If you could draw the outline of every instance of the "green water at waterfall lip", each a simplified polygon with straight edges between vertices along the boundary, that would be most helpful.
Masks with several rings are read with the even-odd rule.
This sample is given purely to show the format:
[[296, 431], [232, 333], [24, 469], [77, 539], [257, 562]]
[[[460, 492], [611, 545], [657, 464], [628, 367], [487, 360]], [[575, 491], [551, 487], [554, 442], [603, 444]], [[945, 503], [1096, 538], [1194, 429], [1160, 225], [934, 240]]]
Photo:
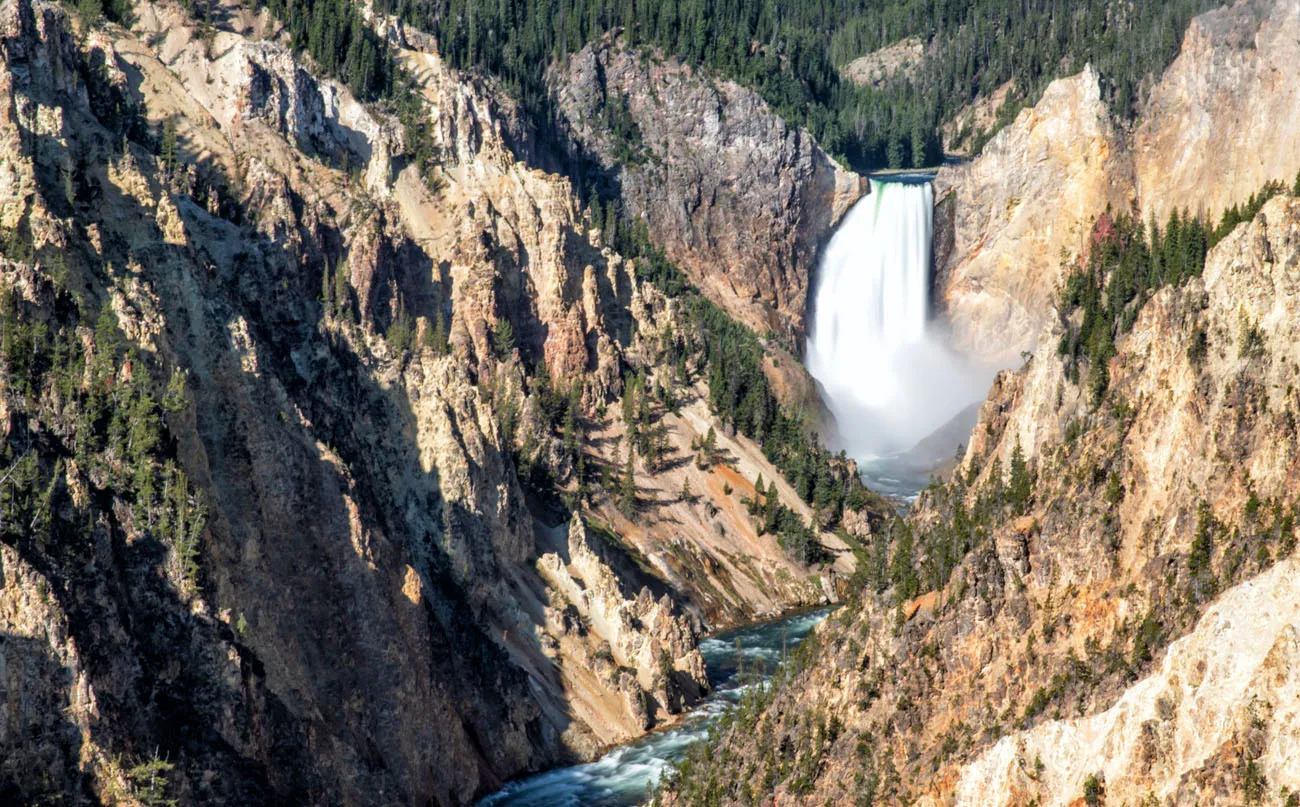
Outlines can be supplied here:
[[631, 807], [642, 803], [667, 768], [682, 757], [689, 747], [705, 737], [709, 726], [755, 684], [748, 676], [740, 681], [739, 670], [741, 661], [749, 671], [760, 662], [769, 673], [775, 671], [785, 657], [832, 611], [828, 607], [786, 614], [779, 618], [738, 627], [701, 640], [700, 647], [714, 692], [678, 724], [614, 749], [592, 763], [554, 769], [507, 784], [505, 788], [481, 801], [478, 807]]

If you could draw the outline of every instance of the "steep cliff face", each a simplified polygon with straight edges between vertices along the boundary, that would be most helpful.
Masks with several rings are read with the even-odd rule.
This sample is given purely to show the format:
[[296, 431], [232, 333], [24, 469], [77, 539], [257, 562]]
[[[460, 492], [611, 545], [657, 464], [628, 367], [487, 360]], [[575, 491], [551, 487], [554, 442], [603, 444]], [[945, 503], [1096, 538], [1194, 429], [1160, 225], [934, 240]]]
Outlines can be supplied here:
[[1297, 728], [1296, 704], [1300, 698], [1297, 657], [1300, 652], [1300, 615], [1297, 611], [1300, 575], [1295, 558], [1287, 559], [1263, 574], [1226, 592], [1205, 614], [1190, 634], [1174, 643], [1157, 672], [1129, 689], [1111, 709], [1085, 718], [1047, 722], [1030, 731], [1006, 737], [961, 772], [951, 803], [962, 805], [1016, 804], [1035, 797], [1043, 805], [1072, 805], [1087, 791], [1090, 776], [1108, 803], [1201, 804], [1244, 796], [1247, 803], [1300, 788], [1292, 754]]
[[696, 71], [669, 57], [608, 42], [593, 44], [573, 56], [551, 78], [566, 125], [578, 149], [593, 159], [611, 186], [619, 191], [629, 217], [645, 221], [650, 235], [708, 296], [761, 334], [772, 331], [792, 346], [802, 337], [808, 289], [820, 245], [841, 215], [864, 192], [860, 178], [836, 165], [804, 130], [791, 129], [755, 92]]
[[1006, 362], [1033, 345], [1050, 315], [1053, 292], [1060, 287], [1061, 269], [1085, 250], [1089, 226], [1108, 207], [1164, 222], [1176, 208], [1215, 221], [1227, 207], [1243, 202], [1269, 180], [1291, 181], [1300, 169], [1300, 145], [1294, 121], [1300, 119], [1300, 92], [1294, 80], [1300, 13], [1296, 0], [1244, 0], [1196, 18], [1187, 31], [1180, 54], [1154, 87], [1135, 131], [1122, 134], [1109, 122], [1093, 69], [1052, 84], [1034, 109], [1024, 111], [971, 162], [942, 169], [937, 177], [937, 299], [951, 319], [958, 344], [974, 353]]
[[[260, 82], [239, 83], [254, 59], [272, 84], [295, 87], [307, 108], [321, 90], [277, 45], [262, 62], [246, 51], [221, 49], [233, 70], [209, 97], [183, 84], [210, 85], [203, 72], [165, 69], [132, 35], [98, 36], [81, 51], [61, 11], [45, 4], [16, 3], [4, 9], [9, 161], [36, 181], [16, 186], [40, 266], [62, 265], [68, 288], [94, 310], [103, 299], [114, 308], [122, 332], [148, 359], [186, 376], [189, 404], [166, 420], [176, 462], [196, 484], [207, 525], [183, 554], [202, 571], [183, 582], [158, 576], [158, 553], [130, 549], [168, 541], [140, 521], [130, 501], [104, 507], [116, 483], [95, 474], [81, 483], [63, 457], [67, 488], [90, 487], [90, 505], [104, 512], [98, 561], [89, 569], [64, 550], [23, 541], [7, 548], [5, 593], [23, 603], [43, 589], [62, 593], [52, 600], [45, 636], [19, 607], [5, 629], [25, 639], [15, 646], [80, 660], [64, 683], [53, 677], [42, 697], [57, 699], [77, 680], [93, 707], [79, 713], [81, 743], [65, 747], [61, 764], [101, 799], [123, 784], [113, 767], [157, 754], [177, 767], [170, 787], [191, 800], [336, 799], [361, 804], [380, 791], [443, 803], [461, 803], [499, 776], [557, 758], [563, 753], [522, 672], [510, 664], [434, 542], [465, 534], [482, 556], [524, 554], [531, 537], [520, 494], [495, 448], [477, 458], [494, 500], [483, 504], [443, 493], [455, 477], [421, 465], [406, 397], [381, 382], [384, 368], [359, 331], [319, 324], [320, 263], [367, 226], [341, 173], [299, 154], [282, 135], [295, 117], [264, 119], [253, 102], [228, 137], [213, 114], [186, 117], [202, 136], [179, 136], [190, 165], [206, 169], [199, 146], [210, 141], [214, 157], [233, 154], [236, 173], [168, 166], [121, 133], [140, 125], [132, 79], [149, 88], [145, 107], [161, 118], [177, 111], [165, 104], [205, 103], [226, 110], [222, 86], [260, 94]], [[48, 416], [46, 403], [15, 414], [9, 430], [14, 446]], [[205, 47], [197, 38], [176, 52], [173, 64], [215, 66], [193, 53]], [[22, 765], [27, 727], [20, 727], [12, 760]], [[58, 476], [59, 451], [53, 446], [40, 454]], [[37, 798], [40, 783], [20, 783], [24, 798]]]
[[1035, 342], [1063, 279], [1063, 258], [1080, 254], [1096, 215], [1109, 206], [1126, 210], [1131, 200], [1131, 165], [1123, 137], [1113, 124], [1100, 92], [1099, 75], [1090, 67], [1081, 74], [1051, 83], [1036, 106], [1021, 112], [1016, 121], [993, 138], [975, 160], [941, 169], [935, 180], [937, 305], [951, 322], [955, 343], [962, 349], [996, 363], [1009, 363]]
[[[83, 32], [57, 5], [21, 0], [0, 10], [0, 214], [4, 227], [2, 279], [20, 313], [5, 324], [39, 325], [85, 354], [85, 381], [63, 381], [52, 369], [69, 363], [5, 336], [0, 415], [5, 540], [0, 544], [0, 671], [13, 718], [0, 722], [0, 789], [23, 802], [54, 792], [129, 803], [160, 769], [168, 794], [184, 802], [465, 803], [509, 778], [635, 736], [683, 711], [707, 686], [695, 644], [701, 627], [823, 597], [817, 572], [787, 560], [771, 536], [752, 536], [766, 573], [784, 586], [733, 585], [719, 570], [743, 563], [705, 513], [725, 500], [720, 487], [680, 506], [693, 517], [672, 534], [689, 566], [637, 567], [632, 529], [603, 548], [546, 493], [575, 488], [571, 451], [550, 421], [539, 375], [563, 389], [581, 378], [577, 407], [585, 423], [617, 404], [627, 363], [648, 362], [675, 309], [600, 240], [567, 181], [518, 162], [530, 134], [492, 83], [448, 71], [432, 53], [405, 49], [438, 167], [425, 177], [406, 160], [403, 128], [294, 58], [269, 15], [227, 3], [201, 33], [178, 4], [138, 3], [133, 27]], [[56, 501], [55, 528], [16, 527], [13, 508]], [[552, 475], [546, 486], [519, 479], [516, 456]], [[758, 474], [779, 475], [751, 442], [737, 436]], [[696, 435], [670, 419], [667, 434], [683, 445]], [[102, 446], [78, 437], [102, 430]]]
[[1295, 305], [1300, 304], [1300, 199], [1279, 197], [1212, 250], [1202, 279], [1161, 291], [1144, 306], [1111, 362], [1111, 388], [1096, 407], [1065, 359], [1041, 351], [1021, 372], [1001, 376], [983, 409], [964, 463], [954, 479], [925, 493], [912, 516], [906, 544], [927, 571], [955, 551], [963, 559], [928, 593], [906, 600], [907, 576], [893, 578], [828, 621], [805, 668], [762, 709], [742, 709], [726, 742], [693, 765], [671, 797], [695, 804], [708, 786], [734, 804], [768, 792], [774, 805], [814, 801], [929, 804], [1076, 804], [1086, 796], [1112, 803], [1194, 804], [1277, 799], [1298, 784], [1287, 760], [1298, 730], [1291, 669], [1300, 617], [1289, 604], [1296, 581], [1297, 429]]
[[[1226, 582], [1293, 551], [1296, 536], [1278, 513], [1295, 502], [1300, 485], [1292, 467], [1296, 454], [1294, 314], [1300, 295], [1293, 276], [1300, 265], [1300, 200], [1280, 197], [1211, 252], [1202, 281], [1160, 292], [1145, 308], [1112, 365], [1118, 398], [1126, 407], [1117, 464], [1109, 468], [1121, 487], [1113, 519], [1091, 516], [1115, 549], [1118, 569], [1147, 575], [1184, 551], [1196, 556], [1198, 536], [1210, 535], [1210, 563]], [[1004, 739], [961, 773], [958, 803], [1009, 803], [1039, 794], [1043, 803], [1066, 804], [1082, 792], [1088, 775], [1103, 780], [1108, 799], [1139, 801], [1150, 793], [1166, 804], [1189, 804], [1230, 797], [1248, 787], [1296, 788], [1295, 774], [1283, 761], [1286, 743], [1295, 735], [1294, 684], [1288, 672], [1300, 623], [1288, 605], [1297, 570], [1293, 559], [1224, 593], [1188, 635], [1172, 646], [1159, 667], [1106, 710], [1081, 720], [1055, 721]], [[1008, 458], [1018, 442], [1030, 456], [1060, 457], [1072, 423], [1095, 421], [1084, 403], [1072, 405], [1056, 391], [1069, 386], [1048, 361], [1035, 360], [998, 406], [986, 405], [985, 416], [998, 440], [982, 447]], [[1037, 756], [1043, 762], [1042, 775], [1032, 780], [1026, 773]], [[1047, 461], [1038, 473], [1060, 476]], [[1150, 596], [1178, 600], [1168, 589]], [[1015, 758], [1029, 767], [1001, 767]], [[1091, 581], [1064, 574], [1082, 587]]]
[[1180, 54], [1154, 89], [1134, 138], [1133, 153], [1141, 211], [1163, 222], [1175, 208], [1213, 216], [1243, 200], [1268, 181], [1293, 178], [1300, 169], [1300, 90], [1294, 77], [1300, 54], [1300, 4], [1293, 0], [1244, 0], [1196, 18], [1188, 29]]

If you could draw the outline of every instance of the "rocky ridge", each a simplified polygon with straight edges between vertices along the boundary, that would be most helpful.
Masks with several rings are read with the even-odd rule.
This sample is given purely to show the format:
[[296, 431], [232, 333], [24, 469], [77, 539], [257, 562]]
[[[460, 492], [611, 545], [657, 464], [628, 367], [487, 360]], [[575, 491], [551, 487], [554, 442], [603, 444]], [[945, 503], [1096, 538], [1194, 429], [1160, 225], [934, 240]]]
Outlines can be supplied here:
[[971, 353], [1005, 362], [1034, 347], [1043, 325], [1051, 319], [1052, 297], [1062, 280], [1062, 271], [1086, 251], [1090, 224], [1105, 211], [1134, 211], [1145, 221], [1153, 216], [1162, 227], [1174, 208], [1214, 219], [1273, 179], [1289, 182], [1300, 170], [1300, 149], [1292, 123], [1300, 118], [1300, 93], [1291, 81], [1300, 27], [1300, 5], [1294, 0], [1240, 0], [1230, 6], [1196, 17], [1188, 29], [1180, 54], [1155, 85], [1134, 132], [1120, 132], [1111, 124], [1100, 94], [1098, 73], [1091, 68], [1050, 85], [1035, 108], [1024, 110], [971, 161], [941, 169], [936, 179], [936, 298], [951, 321], [957, 343]]
[[[1212, 249], [1202, 278], [1157, 292], [1116, 347], [1109, 392], [1097, 407], [1069, 370], [1069, 359], [1041, 353], [1018, 372], [1001, 375], [983, 409], [962, 467], [952, 480], [925, 493], [909, 523], [933, 564], [940, 549], [957, 540], [966, 554], [940, 586], [914, 599], [898, 599], [902, 578], [874, 589], [827, 622], [804, 669], [761, 709], [740, 711], [728, 740], [691, 765], [666, 802], [695, 804], [702, 786], [724, 795], [722, 803], [818, 801], [941, 804], [1077, 804], [1084, 798], [1171, 805], [1282, 798], [1297, 785], [1288, 756], [1298, 733], [1289, 660], [1295, 651], [1295, 614], [1288, 604], [1295, 581], [1297, 476], [1295, 305], [1300, 304], [1300, 199], [1281, 196]], [[1049, 344], [1062, 333], [1055, 324], [1041, 338]]]
[[[24, 800], [52, 790], [98, 800], [131, 800], [150, 761], [164, 761], [167, 792], [185, 802], [370, 803], [377, 793], [398, 801], [462, 805], [517, 774], [590, 754], [679, 714], [707, 685], [694, 643], [702, 627], [825, 597], [817, 572], [789, 562], [770, 536], [729, 537], [708, 512], [737, 509], [722, 485], [674, 508], [691, 516], [672, 535], [678, 562], [636, 567], [636, 555], [656, 556], [667, 527], [648, 498], [645, 515], [658, 530], [628, 530], [598, 552], [580, 520], [562, 542], [554, 534], [568, 522], [517, 474], [516, 454], [538, 463], [564, 488], [574, 472], [536, 389], [538, 368], [560, 382], [581, 377], [583, 418], [598, 422], [622, 390], [624, 365], [651, 362], [676, 309], [603, 242], [566, 180], [520, 162], [529, 132], [490, 81], [448, 71], [432, 52], [402, 50], [430, 119], [439, 168], [426, 177], [399, 157], [407, 145], [396, 121], [317, 75], [279, 40], [271, 17], [232, 3], [203, 37], [177, 4], [139, 2], [133, 27], [84, 31], [57, 5], [19, 0], [0, 12], [0, 216], [6, 228], [4, 282], [40, 322], [63, 323], [80, 307], [81, 324], [62, 324], [96, 356], [105, 335], [91, 326], [102, 301], [137, 356], [115, 370], [124, 378], [172, 372], [187, 391], [162, 418], [166, 459], [194, 483], [198, 534], [175, 537], [146, 522], [116, 476], [80, 467], [66, 446], [37, 436], [65, 429], [56, 397], [23, 397], [8, 374], [0, 420], [9, 447], [27, 445], [70, 515], [96, 526], [89, 562], [78, 537], [21, 535], [0, 545], [0, 654], [13, 721], [0, 724], [4, 793]], [[739, 435], [726, 440], [769, 480], [780, 474]], [[502, 323], [509, 323], [514, 344], [501, 349]], [[739, 563], [756, 546], [761, 565]]]
[[[649, 234], [710, 298], [761, 334], [773, 332], [790, 348], [801, 342], [808, 291], [820, 246], [844, 212], [866, 189], [862, 179], [837, 165], [804, 130], [791, 128], [753, 91], [681, 64], [677, 59], [649, 51], [629, 49], [615, 39], [586, 46], [550, 77], [571, 138], [618, 192], [628, 218], [645, 221]], [[601, 125], [615, 118], [618, 126]]]

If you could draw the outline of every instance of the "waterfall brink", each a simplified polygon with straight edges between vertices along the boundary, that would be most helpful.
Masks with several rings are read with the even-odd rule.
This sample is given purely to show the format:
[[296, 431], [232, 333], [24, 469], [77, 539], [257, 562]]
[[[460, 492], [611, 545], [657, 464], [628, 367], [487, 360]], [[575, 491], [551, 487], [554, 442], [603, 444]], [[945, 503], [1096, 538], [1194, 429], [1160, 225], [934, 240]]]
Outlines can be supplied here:
[[[986, 392], [987, 374], [949, 349], [941, 329], [930, 317], [930, 282], [933, 192], [930, 182], [871, 180], [871, 192], [853, 207], [836, 230], [823, 256], [815, 289], [812, 328], [807, 342], [806, 367], [818, 382], [824, 399], [837, 424], [833, 441], [865, 465], [903, 455], [954, 419]], [[947, 456], [966, 435], [962, 434], [943, 449]]]

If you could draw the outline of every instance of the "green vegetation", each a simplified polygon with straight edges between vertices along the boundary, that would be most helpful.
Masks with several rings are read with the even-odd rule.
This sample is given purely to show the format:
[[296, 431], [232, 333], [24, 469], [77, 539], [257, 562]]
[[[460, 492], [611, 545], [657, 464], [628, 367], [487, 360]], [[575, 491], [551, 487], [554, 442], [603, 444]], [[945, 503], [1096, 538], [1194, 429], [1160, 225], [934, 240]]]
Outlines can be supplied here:
[[78, 0], [76, 4], [76, 10], [88, 24], [95, 25], [105, 19], [125, 25], [129, 25], [132, 21], [132, 3], [128, 0], [83, 0]]
[[710, 408], [730, 427], [759, 443], [768, 459], [784, 474], [801, 498], [815, 509], [825, 529], [835, 529], [845, 509], [857, 510], [879, 501], [850, 470], [842, 452], [837, 457], [825, 449], [808, 429], [804, 413], [783, 407], [762, 367], [767, 350], [754, 332], [730, 318], [724, 311], [690, 288], [681, 272], [647, 239], [642, 222], [636, 228], [622, 228], [618, 233], [618, 251], [636, 258], [638, 276], [655, 284], [663, 293], [685, 299], [691, 341], [680, 335], [670, 346], [670, 363], [684, 366], [688, 360], [698, 361], [708, 381]]
[[327, 261], [322, 274], [321, 302], [324, 314], [328, 317], [336, 317], [346, 322], [353, 322], [354, 308], [352, 290], [350, 280], [350, 269], [345, 261], [339, 260], [332, 271]]
[[493, 349], [499, 359], [508, 359], [515, 349], [515, 340], [513, 326], [507, 317], [500, 317], [495, 325], [492, 336]]
[[1099, 778], [1095, 774], [1091, 774], [1085, 779], [1083, 799], [1086, 807], [1099, 807], [1104, 803], [1105, 793], [1104, 780]]
[[1081, 324], [1069, 327], [1060, 340], [1058, 353], [1069, 358], [1066, 375], [1077, 379], [1078, 362], [1086, 359], [1089, 370], [1088, 385], [1094, 405], [1099, 404], [1109, 385], [1108, 362], [1114, 355], [1115, 340], [1131, 328], [1142, 305], [1157, 290], [1167, 284], [1179, 284], [1202, 273], [1211, 234], [1201, 221], [1174, 211], [1163, 231], [1154, 222], [1147, 228], [1132, 216], [1125, 214], [1113, 218], [1107, 213], [1097, 223], [1087, 264], [1069, 277], [1062, 293], [1060, 308], [1064, 318], [1077, 309], [1083, 309]]
[[[676, 380], [685, 381], [693, 364], [708, 381], [710, 409], [730, 428], [754, 440], [795, 489], [797, 495], [813, 508], [815, 525], [823, 529], [836, 529], [846, 509], [858, 510], [881, 501], [865, 488], [842, 452], [837, 457], [824, 448], [807, 427], [804, 414], [783, 407], [763, 369], [767, 349], [756, 335], [690, 287], [681, 271], [649, 242], [643, 221], [628, 227], [609, 205], [603, 210], [607, 233], [620, 253], [635, 259], [638, 277], [652, 283], [664, 293], [683, 300], [687, 326], [664, 340], [664, 365], [673, 368]], [[755, 516], [762, 512], [761, 530], [774, 534], [790, 556], [809, 564], [824, 557], [815, 529], [781, 503], [778, 496], [759, 494], [764, 501], [750, 503]], [[653, 435], [636, 428], [645, 418], [632, 418], [629, 433], [642, 456], [655, 457]], [[696, 462], [703, 468], [717, 461], [715, 432], [706, 435]], [[634, 378], [624, 399], [625, 413], [634, 400], [646, 399], [637, 391], [645, 382]]]
[[423, 337], [423, 346], [439, 356], [448, 354], [451, 348], [449, 337], [449, 329], [445, 315], [440, 305], [433, 322], [426, 324]]
[[1207, 572], [1210, 568], [1214, 547], [1214, 537], [1221, 529], [1208, 502], [1202, 501], [1198, 507], [1196, 526], [1188, 562], [1188, 570], [1196, 575]]
[[167, 795], [167, 774], [175, 767], [171, 763], [155, 757], [147, 760], [125, 772], [131, 784], [132, 795], [147, 807], [176, 807], [178, 801]]
[[95, 518], [74, 500], [70, 487], [79, 474], [98, 489], [112, 492], [130, 504], [131, 528], [137, 535], [150, 535], [172, 549], [171, 569], [179, 586], [198, 589], [198, 542], [206, 527], [206, 505], [174, 460], [163, 422], [164, 415], [187, 407], [183, 375], [176, 370], [164, 375], [157, 363], [124, 342], [112, 309], [106, 304], [92, 320], [77, 299], [65, 289], [49, 284], [56, 303], [54, 312], [41, 310], [9, 290], [0, 289], [0, 390], [10, 411], [21, 414], [17, 427], [0, 447], [0, 540], [13, 544], [34, 541], [39, 546], [68, 546], [67, 539], [84, 544]]
[[[1115, 341], [1133, 327], [1139, 310], [1156, 291], [1167, 285], [1178, 286], [1203, 272], [1207, 251], [1230, 233], [1238, 224], [1252, 219], [1269, 199], [1287, 191], [1282, 182], [1269, 182], [1243, 205], [1228, 208], [1215, 228], [1199, 218], [1174, 210], [1163, 229], [1153, 221], [1145, 226], [1133, 215], [1104, 213], [1094, 225], [1091, 249], [1086, 264], [1068, 276], [1059, 307], [1063, 320], [1082, 309], [1081, 323], [1069, 326], [1058, 344], [1058, 354], [1069, 358], [1067, 376], [1079, 381], [1081, 364], [1086, 362], [1088, 387], [1094, 405], [1100, 404], [1109, 386], [1108, 362], [1115, 354]], [[1188, 360], [1197, 365], [1205, 358], [1208, 337], [1203, 330], [1195, 332], [1188, 350]], [[1242, 356], [1251, 355], [1263, 345], [1252, 325], [1243, 322]]]
[[340, 78], [357, 98], [364, 101], [373, 101], [391, 94], [397, 73], [387, 46], [361, 17], [356, 4], [348, 0], [267, 0], [266, 6], [276, 17], [284, 22], [296, 50], [305, 51], [326, 74]]
[[[1126, 117], [1133, 111], [1143, 89], [1175, 56], [1191, 16], [1216, 5], [1212, 0], [1193, 0], [1120, 6], [1105, 0], [1036, 0], [1030, 3], [990, 0], [961, 3], [938, 0], [747, 2], [740, 0], [511, 0], [388, 0], [377, 5], [436, 35], [442, 53], [454, 67], [480, 67], [496, 75], [545, 129], [552, 113], [542, 68], [617, 28], [631, 45], [650, 45], [755, 88], [786, 120], [809, 129], [825, 149], [859, 169], [932, 165], [942, 156], [938, 128], [964, 106], [1013, 79], [1017, 84], [997, 124], [1005, 124], [1021, 106], [1033, 102], [1051, 79], [1080, 70], [1085, 62], [1096, 64], [1106, 79], [1106, 95], [1115, 110]], [[859, 56], [911, 36], [929, 43], [928, 55], [912, 76], [899, 76], [882, 87], [859, 87], [839, 77], [838, 67]]]
[[[1213, 246], [1232, 232], [1238, 224], [1251, 221], [1267, 202], [1275, 196], [1285, 194], [1288, 190], [1284, 182], [1275, 180], [1267, 183], [1258, 191], [1252, 194], [1243, 205], [1236, 204], [1224, 211], [1221, 221], [1212, 234], [1209, 246]], [[1298, 173], [1295, 182], [1295, 194], [1300, 196], [1300, 173]]]
[[1239, 749], [1237, 763], [1237, 768], [1239, 783], [1246, 804], [1259, 804], [1263, 802], [1268, 790], [1268, 782], [1263, 770], [1260, 760], [1265, 750], [1265, 735], [1268, 728], [1266, 718], [1273, 710], [1272, 705], [1253, 695], [1249, 708], [1248, 730], [1238, 743]]
[[973, 460], [966, 474], [956, 473], [947, 482], [936, 478], [922, 494], [925, 506], [938, 514], [939, 518], [921, 530], [900, 516], [874, 532], [870, 545], [859, 552], [853, 588], [865, 594], [892, 594], [892, 602], [899, 604], [927, 591], [942, 590], [950, 581], [955, 570], [971, 553], [990, 549], [993, 529], [1011, 518], [1027, 513], [1032, 503], [1036, 475], [1017, 444], [1013, 452], [1011, 467], [1006, 470], [995, 456], [990, 463], [989, 474], [982, 484], [978, 483], [981, 466]]
[[406, 309], [404, 300], [399, 293], [397, 301], [397, 310], [390, 323], [385, 336], [390, 346], [398, 356], [406, 354], [414, 346], [416, 331], [415, 321]]

